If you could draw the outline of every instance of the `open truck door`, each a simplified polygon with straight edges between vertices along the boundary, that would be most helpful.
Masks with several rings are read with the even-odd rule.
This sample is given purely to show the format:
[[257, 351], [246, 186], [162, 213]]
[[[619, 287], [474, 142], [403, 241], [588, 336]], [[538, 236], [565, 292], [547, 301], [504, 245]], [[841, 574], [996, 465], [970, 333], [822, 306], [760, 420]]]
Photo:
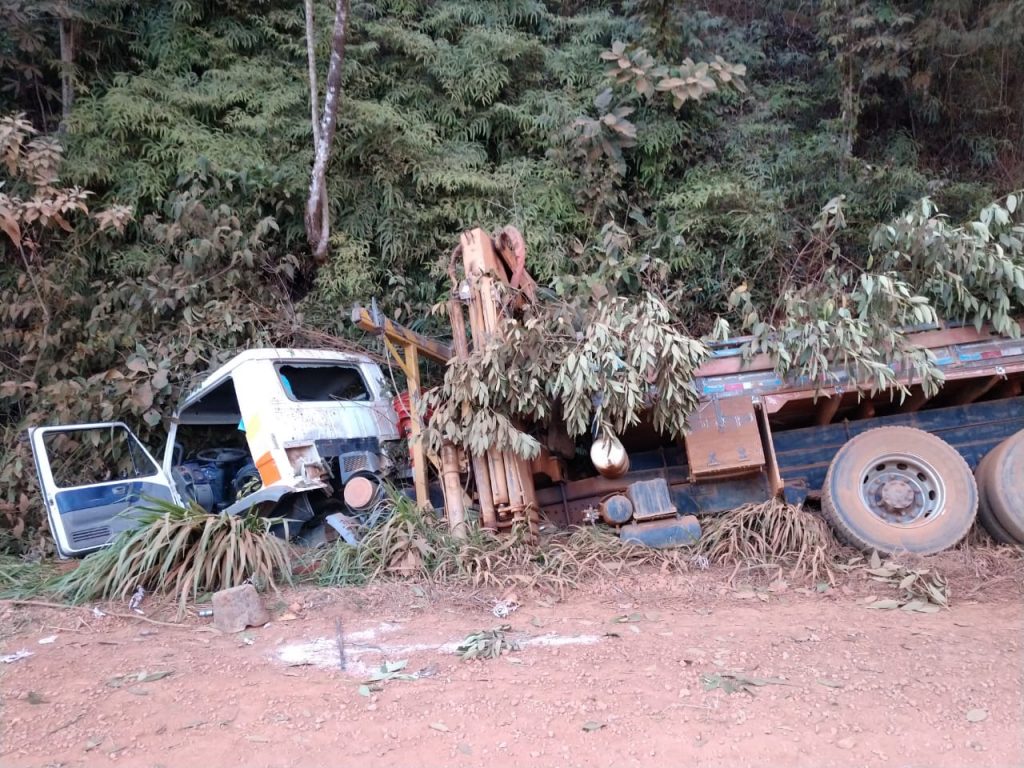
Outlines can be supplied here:
[[145, 507], [147, 497], [180, 503], [171, 480], [126, 425], [120, 422], [32, 428], [28, 432], [51, 530], [60, 557], [78, 557], [101, 548], [120, 532], [135, 526], [140, 507]]

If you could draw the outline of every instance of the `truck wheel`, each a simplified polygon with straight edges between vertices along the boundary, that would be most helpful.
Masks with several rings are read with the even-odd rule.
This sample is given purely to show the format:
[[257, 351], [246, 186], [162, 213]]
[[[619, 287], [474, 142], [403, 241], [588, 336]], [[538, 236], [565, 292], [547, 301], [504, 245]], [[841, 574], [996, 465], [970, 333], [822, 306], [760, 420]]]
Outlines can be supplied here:
[[994, 486], [995, 482], [991, 458], [997, 449], [992, 449], [979, 463], [976, 469], [975, 474], [979, 497], [978, 514], [978, 519], [982, 526], [994, 541], [1004, 544], [1018, 544], [1019, 542], [1006, 530], [993, 513], [988, 497], [988, 488]]
[[973, 523], [978, 503], [978, 493], [974, 477], [966, 461], [952, 446], [922, 430], [905, 427], [883, 427], [864, 432], [845, 443], [833, 459], [825, 479], [822, 497], [823, 512], [839, 538], [861, 549], [890, 554], [901, 552], [932, 555], [953, 546], [964, 537]]
[[1024, 471], [1024, 430], [1004, 440], [984, 458], [987, 463], [984, 492], [994, 518], [1002, 527], [1014, 543], [1024, 543]]

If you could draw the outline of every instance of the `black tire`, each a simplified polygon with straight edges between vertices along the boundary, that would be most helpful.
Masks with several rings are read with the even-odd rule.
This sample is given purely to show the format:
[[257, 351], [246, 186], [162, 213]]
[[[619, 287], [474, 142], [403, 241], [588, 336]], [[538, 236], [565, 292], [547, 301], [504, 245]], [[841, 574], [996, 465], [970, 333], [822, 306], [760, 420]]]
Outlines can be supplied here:
[[[974, 476], [965, 460], [953, 447], [928, 432], [908, 427], [883, 427], [864, 432], [848, 441], [836, 454], [828, 471], [822, 491], [822, 511], [840, 539], [864, 551], [873, 550], [887, 554], [906, 552], [925, 555], [940, 552], [957, 544], [967, 533], [974, 521], [978, 504], [978, 493]], [[896, 509], [883, 505], [882, 498], [891, 503], [902, 501], [903, 505]]]
[[993, 516], [1015, 543], [1024, 544], [1024, 431], [1021, 431], [1001, 442], [986, 458], [989, 462], [989, 476], [986, 483], [986, 496]]
[[996, 452], [993, 448], [979, 463], [975, 471], [975, 476], [978, 489], [979, 500], [978, 511], [978, 521], [992, 539], [998, 543], [1015, 545], [1020, 543], [1006, 530], [993, 513], [988, 497], [988, 489], [994, 482], [992, 455]]

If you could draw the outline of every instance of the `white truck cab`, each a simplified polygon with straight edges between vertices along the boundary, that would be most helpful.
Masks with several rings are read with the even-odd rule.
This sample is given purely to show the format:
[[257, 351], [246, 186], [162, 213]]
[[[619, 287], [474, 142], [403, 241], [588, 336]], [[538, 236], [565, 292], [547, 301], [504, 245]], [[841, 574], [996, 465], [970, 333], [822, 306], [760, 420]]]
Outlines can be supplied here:
[[320, 523], [326, 515], [340, 512], [357, 517], [376, 502], [380, 478], [402, 473], [408, 460], [399, 432], [397, 416], [382, 371], [368, 356], [331, 351], [287, 349], [252, 349], [239, 354], [209, 375], [182, 402], [169, 420], [167, 442], [159, 463], [122, 422], [37, 427], [28, 430], [43, 497], [58, 552], [63, 557], [81, 556], [104, 546], [119, 532], [134, 525], [133, 513], [150, 498], [200, 505], [209, 512], [242, 513], [258, 507], [261, 513], [289, 520], [288, 537]]

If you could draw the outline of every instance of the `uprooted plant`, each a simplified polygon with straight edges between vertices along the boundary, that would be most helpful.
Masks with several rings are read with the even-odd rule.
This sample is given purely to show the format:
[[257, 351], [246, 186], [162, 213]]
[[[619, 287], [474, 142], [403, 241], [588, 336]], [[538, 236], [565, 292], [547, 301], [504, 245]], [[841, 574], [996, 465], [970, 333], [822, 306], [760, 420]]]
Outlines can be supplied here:
[[772, 499], [759, 504], [747, 504], [716, 517], [707, 518], [703, 521], [704, 529], [699, 548], [710, 560], [742, 567], [758, 567], [771, 566], [808, 576], [813, 580], [827, 579], [831, 583], [835, 583], [835, 575], [832, 563], [834, 541], [824, 520], [808, 511], [777, 499]]
[[50, 587], [54, 593], [74, 603], [95, 599], [125, 599], [140, 586], [151, 592], [171, 594], [177, 596], [180, 616], [189, 597], [239, 585], [248, 580], [275, 588], [277, 580], [291, 581], [291, 568], [287, 543], [269, 530], [278, 520], [251, 515], [210, 514], [196, 505], [182, 506], [151, 498], [140, 511], [136, 526], [119, 534], [109, 546], [86, 557], [76, 569], [56, 580]]
[[388, 575], [404, 577], [427, 577], [432, 571], [439, 541], [444, 535], [439, 520], [417, 509], [414, 501], [391, 488], [381, 504], [391, 508], [380, 524], [365, 531], [357, 546], [340, 540], [310, 554], [319, 583], [323, 585], [340, 585], [359, 584]]
[[49, 563], [38, 560], [28, 560], [12, 555], [0, 555], [0, 599], [25, 599], [33, 597], [43, 591], [46, 583], [53, 578], [53, 569]]

